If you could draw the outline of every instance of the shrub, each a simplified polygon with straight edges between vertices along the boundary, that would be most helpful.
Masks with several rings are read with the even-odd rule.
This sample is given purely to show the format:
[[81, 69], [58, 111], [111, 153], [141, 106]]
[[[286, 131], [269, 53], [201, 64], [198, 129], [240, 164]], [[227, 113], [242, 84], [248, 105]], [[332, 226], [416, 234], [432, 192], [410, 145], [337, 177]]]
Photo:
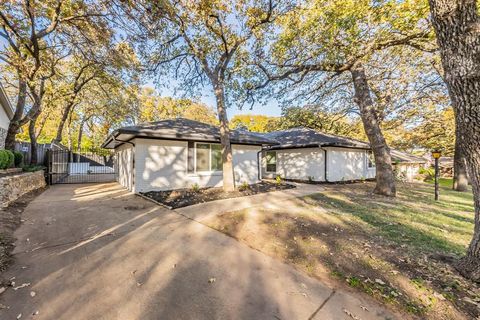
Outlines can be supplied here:
[[199, 192], [200, 188], [198, 184], [196, 183], [195, 183], [191, 186], [191, 190], [196, 193]]
[[12, 151], [8, 150], [6, 150], [8, 157], [7, 168], [9, 168], [14, 167], [14, 163], [15, 157]]
[[0, 169], [6, 169], [14, 166], [14, 157], [13, 153], [9, 150], [0, 150]]
[[433, 180], [435, 175], [435, 171], [434, 168], [423, 168], [423, 167], [419, 169], [419, 175], [423, 176], [423, 179], [419, 179], [426, 181]]
[[276, 180], [276, 184], [278, 185], [282, 184], [283, 180], [282, 182], [282, 179], [280, 175], [277, 175], [276, 179], [274, 180]]
[[7, 155], [5, 151], [6, 150], [0, 150], [0, 170], [3, 170], [6, 165], [7, 161]]
[[435, 172], [434, 168], [423, 168], [422, 166], [419, 170], [419, 174], [427, 175], [428, 176], [433, 178], [435, 174]]
[[246, 191], [250, 187], [248, 183], [244, 181], [239, 187], [238, 190], [241, 191]]
[[14, 157], [14, 163], [15, 167], [21, 167], [23, 163], [24, 157], [23, 153], [22, 153], [18, 151], [13, 151]]

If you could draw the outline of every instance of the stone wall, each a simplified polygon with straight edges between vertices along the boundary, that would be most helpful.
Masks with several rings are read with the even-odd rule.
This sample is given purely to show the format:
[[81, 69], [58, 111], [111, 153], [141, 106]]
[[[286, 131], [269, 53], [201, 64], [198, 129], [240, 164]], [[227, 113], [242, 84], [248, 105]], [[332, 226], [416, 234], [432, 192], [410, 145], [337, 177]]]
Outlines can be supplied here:
[[4, 149], [5, 147], [5, 141], [7, 134], [7, 130], [4, 129], [0, 127], [0, 149]]
[[44, 175], [44, 171], [40, 171], [24, 173], [2, 177], [0, 179], [0, 207], [5, 207], [23, 195], [29, 192], [46, 186]]

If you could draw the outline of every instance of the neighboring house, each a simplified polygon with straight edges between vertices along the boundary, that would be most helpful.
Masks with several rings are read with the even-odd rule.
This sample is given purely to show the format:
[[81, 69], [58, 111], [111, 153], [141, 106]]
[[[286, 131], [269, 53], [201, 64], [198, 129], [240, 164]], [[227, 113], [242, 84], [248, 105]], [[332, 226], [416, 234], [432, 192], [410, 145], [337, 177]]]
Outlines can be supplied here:
[[376, 172], [372, 153], [368, 143], [352, 139], [318, 132], [307, 128], [299, 127], [286, 130], [271, 132], [263, 135], [280, 143], [265, 149], [262, 153], [262, 178], [274, 178], [278, 175], [285, 179], [333, 182], [358, 180], [375, 178]]
[[3, 87], [0, 82], [0, 149], [3, 149], [5, 146], [5, 141], [10, 121], [13, 118], [14, 112], [13, 108], [7, 96]]
[[[200, 187], [222, 186], [222, 164], [219, 128], [214, 126], [182, 118], [178, 118], [126, 127], [115, 130], [107, 139], [101, 147], [114, 149], [116, 154], [116, 163], [119, 184], [134, 192], [143, 192], [155, 190], [170, 190], [184, 188], [189, 188], [196, 184]], [[259, 160], [262, 147], [277, 143], [257, 134], [235, 130], [230, 135], [232, 146], [234, 173], [236, 184], [246, 183], [251, 184], [258, 182], [261, 178], [259, 174]]]
[[407, 181], [413, 181], [419, 173], [420, 168], [425, 167], [428, 161], [428, 160], [422, 157], [418, 156], [392, 149], [391, 152], [392, 163], [397, 174], [402, 177]]

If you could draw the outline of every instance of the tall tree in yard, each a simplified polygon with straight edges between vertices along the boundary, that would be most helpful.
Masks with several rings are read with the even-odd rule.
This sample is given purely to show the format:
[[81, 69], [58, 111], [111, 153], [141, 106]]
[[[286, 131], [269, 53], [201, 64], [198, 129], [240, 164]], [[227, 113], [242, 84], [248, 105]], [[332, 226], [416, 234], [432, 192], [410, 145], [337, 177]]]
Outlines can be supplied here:
[[83, 42], [88, 42], [88, 37], [92, 31], [104, 29], [99, 21], [102, 14], [94, 9], [100, 8], [92, 3], [87, 5], [85, 1], [77, 0], [41, 1], [24, 0], [20, 1], [9, 1], [0, 3], [0, 37], [4, 39], [0, 44], [0, 60], [4, 63], [8, 64], [16, 75], [18, 83], [17, 88], [18, 92], [14, 117], [10, 123], [6, 139], [6, 147], [13, 150], [16, 135], [20, 127], [30, 122], [29, 128], [32, 150], [32, 162], [36, 162], [36, 140], [37, 136], [35, 132], [36, 122], [42, 111], [43, 100], [47, 84], [55, 74], [57, 65], [60, 61], [70, 54], [70, 49], [75, 38]]
[[119, 5], [139, 28], [146, 42], [140, 49], [153, 48], [145, 58], [151, 70], [160, 79], [165, 72], [172, 72], [181, 82], [184, 92], [209, 86], [216, 100], [217, 113], [220, 126], [220, 137], [222, 148], [223, 174], [223, 188], [227, 191], [234, 190], [234, 182], [229, 123], [227, 116], [227, 96], [235, 85], [231, 80], [234, 75], [241, 71], [242, 58], [247, 55], [253, 38], [260, 37], [265, 33], [265, 29], [275, 17], [278, 6], [272, 0], [262, 1], [228, 1], [224, 0], [204, 1], [148, 1], [144, 0]]
[[[396, 64], [395, 57], [403, 55], [403, 59], [410, 60], [416, 55], [412, 48], [428, 48], [432, 39], [426, 20], [428, 8], [424, 1], [379, 1], [374, 4], [368, 0], [357, 1], [347, 0], [337, 1], [311, 0], [302, 3], [286, 17], [279, 20], [280, 36], [273, 40], [270, 51], [260, 53], [257, 65], [263, 73], [264, 80], [250, 85], [252, 92], [265, 88], [273, 81], [283, 81], [288, 83], [285, 87], [285, 91], [290, 92], [293, 85], [307, 86], [314, 100], [326, 99], [326, 104], [334, 105], [336, 99], [333, 95], [346, 97], [353, 91], [353, 98], [362, 120], [365, 132], [372, 147], [377, 168], [376, 193], [389, 196], [395, 196], [396, 192], [394, 177], [389, 149], [381, 128], [381, 123], [384, 116], [380, 97], [383, 90], [373, 91], [373, 79]], [[393, 104], [399, 99], [390, 96], [390, 102], [383, 105]], [[380, 61], [380, 68], [375, 68], [373, 62]], [[397, 68], [396, 72], [401, 72], [401, 68]], [[408, 48], [408, 52], [401, 49]]]
[[466, 255], [458, 264], [458, 270], [465, 276], [475, 281], [480, 281], [480, 57], [480, 21], [478, 1], [472, 0], [455, 1], [451, 0], [429, 0], [433, 26], [435, 30], [440, 51], [444, 73], [444, 79], [447, 85], [452, 104], [455, 111], [456, 127], [460, 136], [459, 147], [465, 158], [472, 185], [475, 209], [475, 222], [474, 233]]

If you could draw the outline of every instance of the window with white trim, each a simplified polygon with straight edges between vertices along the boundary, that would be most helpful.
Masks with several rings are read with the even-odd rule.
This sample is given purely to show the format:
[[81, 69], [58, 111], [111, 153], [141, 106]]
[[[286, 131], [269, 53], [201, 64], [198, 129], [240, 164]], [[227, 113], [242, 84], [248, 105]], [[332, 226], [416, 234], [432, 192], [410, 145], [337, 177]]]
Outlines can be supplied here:
[[276, 152], [274, 151], [267, 151], [266, 154], [266, 171], [269, 172], [276, 172], [277, 156]]
[[375, 161], [373, 152], [371, 150], [367, 150], [367, 167], [370, 168], [375, 168]]
[[203, 143], [196, 143], [195, 148], [195, 172], [223, 171], [222, 156], [222, 150], [221, 145], [217, 144]]

